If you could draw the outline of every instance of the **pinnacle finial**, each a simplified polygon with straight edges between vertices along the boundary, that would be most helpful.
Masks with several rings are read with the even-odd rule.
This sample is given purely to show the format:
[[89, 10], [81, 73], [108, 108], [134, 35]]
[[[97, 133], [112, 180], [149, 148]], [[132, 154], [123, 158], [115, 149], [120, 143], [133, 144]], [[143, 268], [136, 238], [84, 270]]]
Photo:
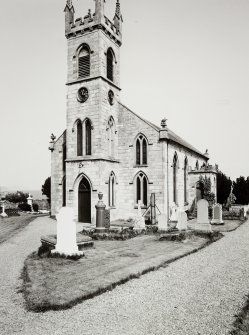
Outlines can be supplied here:
[[67, 5], [70, 9], [73, 5], [72, 4], [72, 0], [67, 0]]
[[119, 0], [117, 0], [116, 6], [116, 10], [115, 15], [117, 15], [119, 18], [121, 15], [120, 4]]

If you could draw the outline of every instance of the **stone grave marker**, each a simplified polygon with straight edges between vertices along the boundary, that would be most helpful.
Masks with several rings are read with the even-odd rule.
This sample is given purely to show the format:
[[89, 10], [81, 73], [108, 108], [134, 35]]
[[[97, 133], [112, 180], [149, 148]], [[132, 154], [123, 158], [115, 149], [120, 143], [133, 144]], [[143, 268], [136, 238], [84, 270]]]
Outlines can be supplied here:
[[137, 230], [144, 229], [145, 229], [145, 220], [142, 214], [141, 209], [142, 202], [140, 199], [138, 202], [138, 211], [137, 215], [135, 219], [134, 225], [134, 229], [139, 229]]
[[211, 223], [214, 224], [219, 225], [224, 224], [224, 222], [222, 218], [222, 206], [219, 204], [217, 204], [213, 206], [212, 215], [212, 219]]
[[187, 230], [187, 226], [188, 218], [186, 212], [182, 210], [181, 209], [178, 213], [178, 217], [177, 228], [179, 230]]
[[76, 224], [74, 221], [74, 213], [73, 208], [66, 207], [62, 207], [58, 215], [56, 216], [57, 220], [57, 241], [56, 245], [55, 250], [52, 250], [52, 253], [57, 253], [69, 256], [76, 255], [83, 255], [83, 254], [79, 249], [77, 245], [76, 238]]
[[165, 231], [168, 229], [167, 215], [163, 213], [162, 212], [159, 216], [158, 214], [158, 230]]
[[195, 225], [195, 229], [201, 231], [207, 232], [211, 232], [212, 231], [208, 215], [208, 201], [204, 199], [202, 199], [197, 202], [197, 224]]
[[170, 221], [175, 222], [177, 221], [177, 207], [175, 203], [173, 202], [172, 206], [171, 207], [171, 212]]

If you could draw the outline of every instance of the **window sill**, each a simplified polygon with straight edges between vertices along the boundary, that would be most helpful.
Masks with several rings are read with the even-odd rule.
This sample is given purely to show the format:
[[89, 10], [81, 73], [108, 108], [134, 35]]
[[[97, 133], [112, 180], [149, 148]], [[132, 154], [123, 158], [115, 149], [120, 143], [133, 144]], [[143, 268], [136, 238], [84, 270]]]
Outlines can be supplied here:
[[149, 166], [147, 165], [135, 165], [132, 167], [137, 168], [143, 168], [144, 166], [144, 168]]
[[[148, 207], [144, 205], [143, 206], [142, 204], [141, 209], [147, 209]], [[134, 209], [138, 209], [138, 205], [136, 205], [135, 204]]]

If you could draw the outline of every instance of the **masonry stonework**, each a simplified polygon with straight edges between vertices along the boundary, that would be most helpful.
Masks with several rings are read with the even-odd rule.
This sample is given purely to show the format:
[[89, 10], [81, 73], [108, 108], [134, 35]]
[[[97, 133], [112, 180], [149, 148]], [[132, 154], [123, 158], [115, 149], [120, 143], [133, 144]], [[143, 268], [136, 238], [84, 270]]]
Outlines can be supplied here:
[[[79, 220], [81, 208], [90, 212], [89, 221], [94, 223], [96, 219], [95, 214], [95, 206], [98, 200], [98, 192], [104, 192], [104, 202], [110, 210], [111, 220], [120, 219], [126, 219], [137, 215], [137, 204], [139, 195], [144, 204], [142, 207], [145, 212], [149, 204], [150, 194], [155, 193], [157, 208], [169, 218], [170, 208], [173, 204], [174, 189], [176, 189], [176, 206], [190, 208], [196, 197], [196, 185], [201, 175], [206, 175], [211, 178], [212, 190], [216, 195], [216, 170], [207, 169], [208, 156], [200, 152], [167, 128], [166, 121], [162, 122], [162, 127], [157, 126], [139, 116], [122, 104], [120, 98], [120, 48], [122, 44], [122, 16], [120, 12], [120, 5], [117, 1], [114, 23], [104, 16], [104, 0], [95, 0], [95, 14], [90, 13], [82, 19], [74, 19], [74, 9], [71, 1], [67, 1], [65, 12], [65, 31], [67, 39], [68, 52], [67, 57], [68, 68], [67, 75], [67, 107], [66, 130], [54, 144], [52, 152], [51, 191], [51, 214], [55, 216], [63, 205], [74, 208], [75, 221]], [[79, 77], [79, 52], [84, 45], [88, 47], [90, 60], [90, 75]], [[80, 183], [85, 178], [90, 188], [87, 194], [90, 199], [90, 208], [85, 208], [79, 193]], [[86, 154], [86, 133], [84, 126], [87, 119], [91, 125], [91, 154]], [[82, 143], [84, 152], [79, 157], [77, 149], [78, 138], [77, 127], [78, 123], [83, 125]], [[110, 47], [114, 59], [111, 64], [113, 73], [113, 80], [107, 78], [108, 65], [107, 55]], [[83, 86], [88, 92], [88, 99], [83, 103], [77, 99], [78, 92]], [[139, 154], [147, 157], [146, 161], [138, 163], [137, 158]], [[175, 177], [173, 167], [174, 157], [177, 157], [177, 168]], [[141, 135], [142, 147], [138, 150], [138, 140]], [[108, 97], [111, 90], [114, 95], [113, 101]], [[185, 184], [185, 164], [187, 160], [187, 175]], [[206, 167], [205, 171], [198, 167]], [[139, 182], [139, 177], [144, 178]], [[66, 203], [62, 202], [65, 197]], [[185, 186], [187, 188], [185, 197]], [[138, 195], [140, 191], [144, 194]]]

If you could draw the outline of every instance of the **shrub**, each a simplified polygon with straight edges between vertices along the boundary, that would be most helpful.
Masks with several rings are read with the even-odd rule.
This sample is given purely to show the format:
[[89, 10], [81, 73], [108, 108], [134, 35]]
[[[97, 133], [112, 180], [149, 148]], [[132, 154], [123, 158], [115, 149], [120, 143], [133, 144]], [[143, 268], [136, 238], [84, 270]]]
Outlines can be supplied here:
[[6, 194], [5, 199], [10, 202], [15, 203], [24, 203], [26, 202], [28, 197], [28, 193], [24, 193], [20, 191], [15, 192], [17, 193], [10, 193]]
[[38, 212], [39, 208], [39, 206], [36, 202], [35, 204], [34, 202], [33, 207], [34, 212]]
[[18, 205], [18, 208], [23, 211], [30, 212], [31, 210], [31, 206], [28, 204], [26, 203], [22, 203]]

